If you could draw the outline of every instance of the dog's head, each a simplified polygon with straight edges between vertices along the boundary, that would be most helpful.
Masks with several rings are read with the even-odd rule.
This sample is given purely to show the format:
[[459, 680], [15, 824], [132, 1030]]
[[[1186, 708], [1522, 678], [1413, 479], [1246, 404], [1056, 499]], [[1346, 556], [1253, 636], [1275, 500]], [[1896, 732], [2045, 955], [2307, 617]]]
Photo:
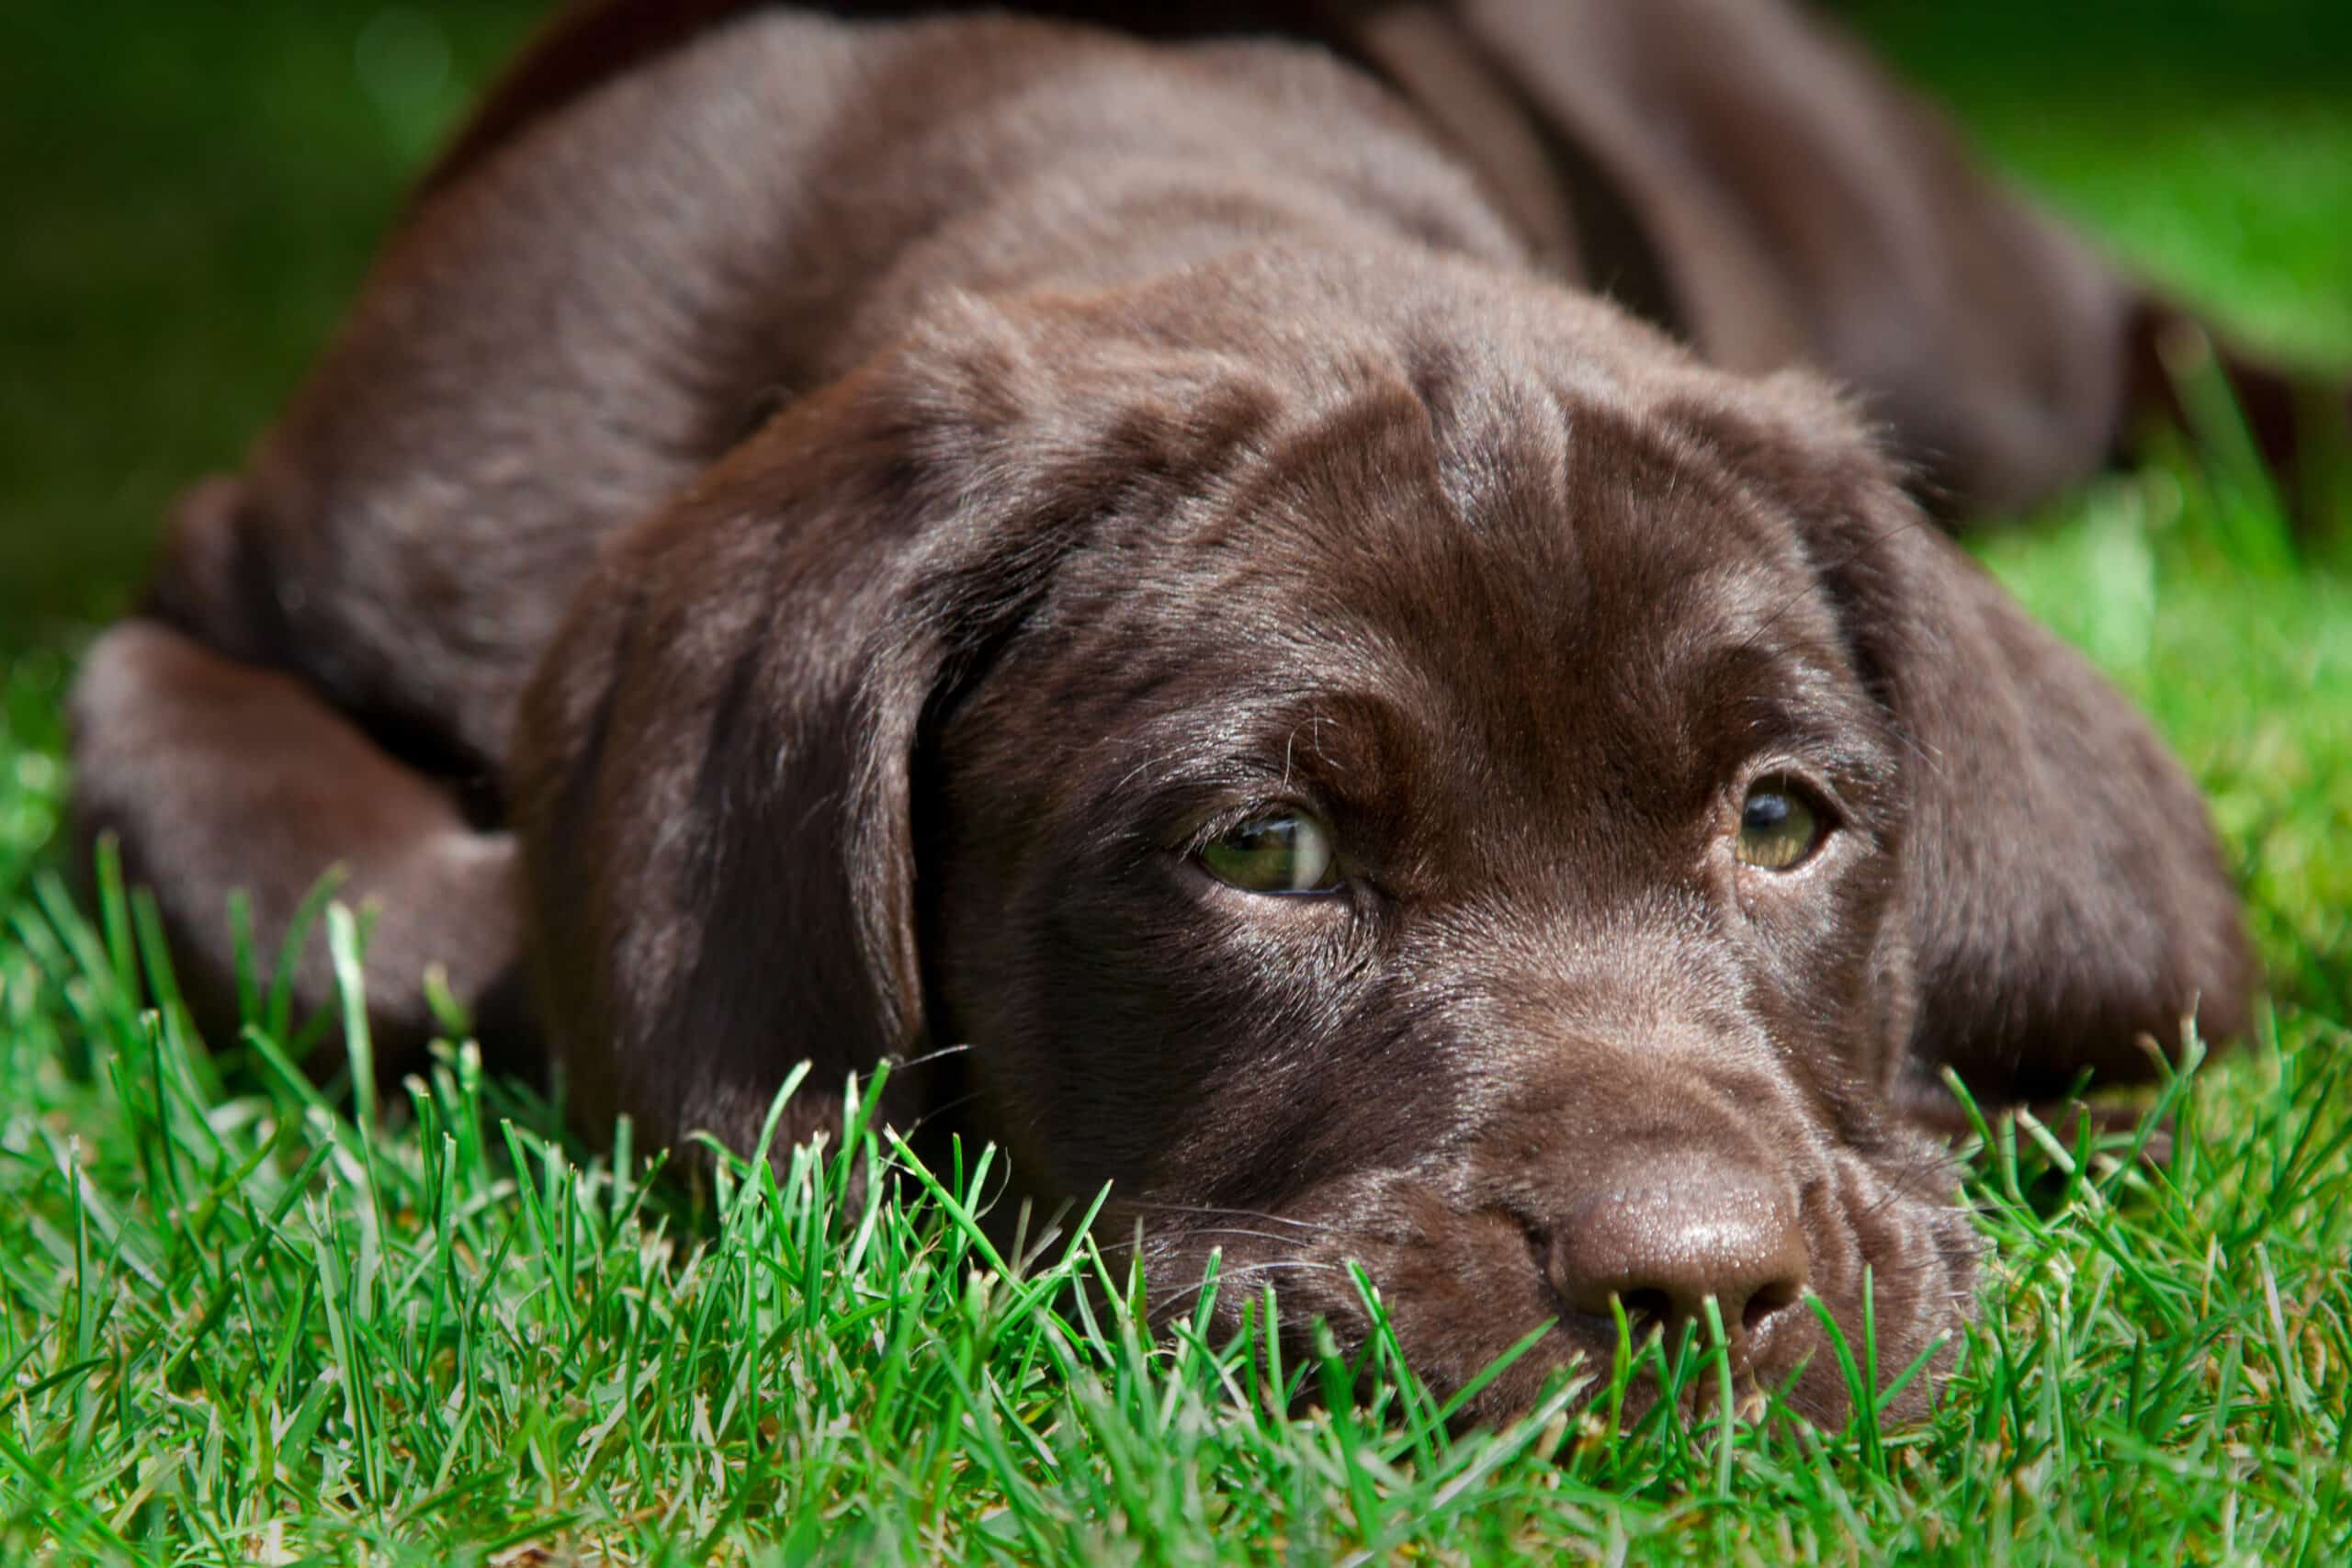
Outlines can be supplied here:
[[1900, 1371], [1964, 1312], [1973, 1253], [1945, 1157], [1908, 1118], [1952, 1063], [1997, 1098], [2063, 1090], [2081, 1066], [2125, 1071], [2202, 996], [2209, 1022], [2234, 1026], [2247, 978], [2233, 901], [2196, 798], [2122, 701], [2023, 617], [1912, 510], [1848, 411], [1810, 381], [1724, 378], [1603, 308], [1461, 269], [1406, 279], [1317, 278], [1318, 315], [1252, 270], [1104, 299], [952, 308], [895, 351], [781, 415], [609, 558], [541, 670], [517, 751], [543, 1007], [584, 1110], [743, 1134], [797, 1059], [833, 1073], [929, 1044], [967, 1043], [958, 1123], [1003, 1144], [1029, 1192], [1083, 1200], [1109, 1181], [1114, 1234], [1140, 1220], [1159, 1305], [1179, 1311], [1219, 1249], [1227, 1306], [1271, 1281], [1290, 1312], [1363, 1327], [1347, 1261], [1361, 1260], [1422, 1373], [1456, 1386], [1548, 1318], [1557, 1326], [1487, 1398], [1509, 1409], [1568, 1355], [1613, 1347], [1612, 1297], [1639, 1323], [1694, 1321], [1713, 1296], [1738, 1359], [1825, 1416], [1844, 1400], [1804, 1292], [1857, 1333], [1870, 1275], [1880, 1366]]

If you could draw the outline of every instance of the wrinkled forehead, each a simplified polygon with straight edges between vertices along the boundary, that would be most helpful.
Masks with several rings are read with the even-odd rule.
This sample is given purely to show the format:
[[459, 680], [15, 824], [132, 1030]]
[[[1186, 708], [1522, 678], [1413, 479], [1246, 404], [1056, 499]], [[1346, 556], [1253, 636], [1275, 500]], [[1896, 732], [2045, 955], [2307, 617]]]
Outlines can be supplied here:
[[1171, 618], [1184, 616], [1241, 662], [1263, 653], [1345, 665], [1376, 657], [1421, 669], [1474, 696], [1544, 698], [1564, 681], [1588, 699], [1604, 689], [1641, 701], [1721, 685], [1709, 671], [1743, 661], [1832, 675], [1848, 668], [1841, 635], [1792, 520], [1695, 432], [1668, 420], [1508, 382], [1483, 389], [1363, 397], [1279, 441], [1215, 491], [1187, 502], [1164, 550], [1147, 538], [1124, 581], [1138, 592], [1158, 578]]
[[1793, 524], [1700, 440], [1664, 423], [1506, 385], [1470, 407], [1464, 392], [1434, 399], [1427, 387], [1362, 398], [1283, 436], [1173, 510], [1099, 540], [1054, 589], [1027, 661], [1084, 738], [1123, 734], [1163, 747], [1171, 729], [1235, 752], [1309, 745], [1336, 766], [1377, 769], [1435, 740], [1499, 766], [1589, 776], [1602, 763], [1635, 776], [1665, 768], [1705, 773], [1707, 748], [1731, 752], [1780, 737], [1847, 745], [1873, 715]]

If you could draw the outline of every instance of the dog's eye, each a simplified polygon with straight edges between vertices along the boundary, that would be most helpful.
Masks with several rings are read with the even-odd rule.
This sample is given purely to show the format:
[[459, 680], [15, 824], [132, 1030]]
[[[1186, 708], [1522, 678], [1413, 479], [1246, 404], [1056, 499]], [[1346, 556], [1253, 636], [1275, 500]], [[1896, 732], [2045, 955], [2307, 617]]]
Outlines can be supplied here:
[[1205, 845], [1199, 854], [1210, 874], [1235, 888], [1263, 894], [1310, 894], [1334, 891], [1339, 886], [1328, 831], [1313, 818], [1298, 812], [1276, 812], [1250, 818]]
[[1788, 871], [1805, 862], [1826, 836], [1827, 824], [1799, 786], [1783, 776], [1762, 778], [1750, 786], [1743, 805], [1736, 853], [1742, 863], [1770, 871]]

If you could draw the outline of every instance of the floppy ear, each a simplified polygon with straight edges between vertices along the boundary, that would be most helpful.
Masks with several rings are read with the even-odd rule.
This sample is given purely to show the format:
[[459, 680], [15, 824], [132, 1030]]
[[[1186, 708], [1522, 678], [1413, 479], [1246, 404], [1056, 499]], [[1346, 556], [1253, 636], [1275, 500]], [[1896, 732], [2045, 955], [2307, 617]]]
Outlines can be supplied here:
[[[705, 1128], [739, 1149], [752, 1145], [776, 1088], [797, 1061], [812, 1061], [811, 1091], [927, 1038], [917, 927], [916, 760], [928, 724], [977, 676], [1100, 516], [1182, 491], [1271, 407], [1264, 391], [1221, 360], [1121, 342], [1068, 308], [1021, 319], [966, 303], [946, 322], [787, 411], [615, 548], [579, 597], [526, 696], [514, 770], [534, 972], [552, 1048], [568, 1069], [574, 1106], [591, 1126], [626, 1108], [665, 1141]], [[823, 1100], [805, 1099], [783, 1135], [804, 1138], [830, 1119]]]
[[1764, 384], [1788, 420], [1780, 438], [1747, 454], [1753, 471], [1777, 472], [1867, 679], [1890, 714], [1904, 750], [1909, 795], [1902, 928], [1917, 990], [1908, 1053], [1894, 1067], [1899, 1096], [1927, 1118], [1950, 1120], [1956, 1110], [1939, 1076], [1949, 1064], [1988, 1102], [2028, 1100], [2063, 1094], [2085, 1067], [2104, 1084], [2146, 1077], [2153, 1068], [2140, 1037], [2176, 1050], [2189, 1014], [2209, 1040], [2241, 1033], [2258, 976], [2224, 860], [2196, 788], [2132, 705], [2080, 657], [2032, 621], [1996, 583], [1906, 500], [1851, 416], [1806, 378], [1782, 375]]

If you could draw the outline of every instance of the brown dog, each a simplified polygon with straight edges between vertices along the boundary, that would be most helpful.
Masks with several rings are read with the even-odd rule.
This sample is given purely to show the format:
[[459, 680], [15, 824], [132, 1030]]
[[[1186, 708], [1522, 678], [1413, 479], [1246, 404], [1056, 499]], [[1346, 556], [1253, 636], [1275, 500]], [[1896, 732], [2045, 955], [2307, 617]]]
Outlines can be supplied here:
[[[665, 1141], [701, 1126], [744, 1145], [793, 1062], [826, 1086], [880, 1058], [968, 1042], [961, 1057], [900, 1078], [895, 1110], [1002, 1143], [1026, 1191], [1054, 1201], [1113, 1186], [1114, 1231], [1144, 1218], [1155, 1289], [1175, 1303], [1205, 1263], [1360, 1332], [1343, 1259], [1363, 1262], [1424, 1374], [1455, 1386], [1547, 1317], [1559, 1322], [1485, 1405], [1510, 1409], [1572, 1352], [1606, 1352], [1611, 1300], [1669, 1325], [1716, 1302], [1746, 1372], [1833, 1416], [1845, 1397], [1801, 1292], [1853, 1325], [1871, 1271], [1881, 1366], [1898, 1371], [1965, 1311], [1973, 1252], [1929, 1121], [1950, 1065], [1996, 1102], [2144, 1072], [2138, 1038], [2240, 1027], [2252, 977], [2233, 897], [2195, 795], [2128, 706], [1923, 522], [1862, 419], [1804, 373], [1739, 374], [1806, 358], [1855, 378], [1948, 495], [2019, 500], [2096, 463], [2122, 404], [2132, 298], [2059, 234], [1978, 183], [1928, 119], [1811, 25], [1762, 6], [1313, 6], [1279, 19], [1345, 55], [1277, 39], [1147, 42], [1053, 21], [954, 17], [888, 23], [623, 1], [560, 23], [436, 172], [318, 374], [242, 477], [192, 492], [145, 614], [97, 645], [75, 697], [82, 812], [162, 898], [195, 1007], [216, 1028], [234, 1013], [223, 897], [246, 886], [266, 932], [334, 862], [382, 909], [369, 964], [379, 1031], [396, 1054], [428, 1034], [416, 976], [438, 961], [493, 1038], [553, 1051], [590, 1129], [624, 1111]], [[1722, 366], [1561, 280], [1569, 266], [1650, 298]], [[1649, 31], [1690, 12], [1745, 33], [1736, 75]]]

